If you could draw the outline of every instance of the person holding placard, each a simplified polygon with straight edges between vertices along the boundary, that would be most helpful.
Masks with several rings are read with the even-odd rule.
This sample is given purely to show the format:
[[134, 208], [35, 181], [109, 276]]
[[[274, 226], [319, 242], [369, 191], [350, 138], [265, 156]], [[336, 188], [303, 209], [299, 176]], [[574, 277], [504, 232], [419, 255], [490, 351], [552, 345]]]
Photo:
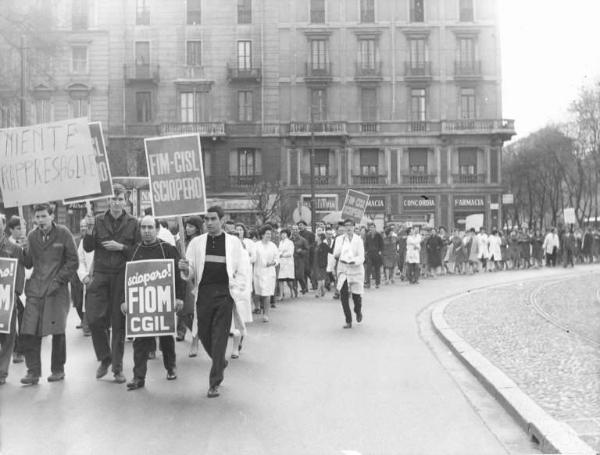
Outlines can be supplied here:
[[[155, 259], [174, 259], [175, 289], [176, 300], [175, 305], [175, 312], [180, 311], [183, 307], [183, 300], [185, 296], [185, 281], [181, 278], [178, 264], [180, 256], [176, 248], [163, 240], [156, 238], [160, 225], [157, 219], [147, 214], [140, 222], [140, 229], [142, 241], [135, 245], [130, 261], [135, 261]], [[156, 348], [156, 337], [134, 337], [133, 346], [134, 363], [133, 378], [127, 385], [128, 390], [134, 390], [144, 387], [148, 360], [150, 352], [154, 352]], [[167, 373], [167, 380], [177, 380], [176, 365], [175, 342], [173, 335], [159, 336], [159, 345], [163, 355], [163, 363]], [[127, 311], [127, 302], [123, 302], [120, 307], [124, 315]]]
[[364, 245], [361, 237], [354, 232], [354, 221], [348, 218], [344, 223], [347, 232], [342, 236], [337, 238], [334, 253], [334, 257], [338, 260], [337, 275], [337, 288], [340, 292], [340, 296], [346, 323], [343, 328], [348, 329], [352, 328], [352, 316], [349, 304], [349, 295], [351, 292], [354, 305], [354, 311], [356, 315], [356, 322], [361, 323], [363, 318], [362, 309], [362, 295], [364, 292], [365, 271], [363, 266], [365, 259]]
[[[88, 228], [83, 240], [83, 247], [86, 252], [94, 252], [94, 265], [92, 281], [87, 290], [86, 301], [86, 311], [96, 357], [101, 362], [96, 372], [96, 378], [100, 379], [106, 375], [111, 364], [115, 382], [123, 384], [126, 380], [122, 372], [125, 337], [125, 321], [119, 307], [124, 300], [124, 280], [125, 264], [139, 238], [138, 222], [135, 217], [127, 214], [124, 209], [126, 202], [126, 188], [119, 184], [113, 185], [114, 197], [109, 198], [109, 210], [101, 215], [87, 217]], [[109, 336], [112, 327], [112, 340]]]
[[49, 382], [61, 381], [65, 378], [64, 367], [66, 360], [66, 339], [65, 334], [67, 317], [70, 305], [68, 285], [69, 281], [78, 268], [78, 257], [74, 239], [69, 230], [65, 227], [54, 223], [52, 216], [53, 210], [48, 203], [34, 205], [34, 214], [38, 227], [29, 233], [25, 247], [24, 264], [27, 268], [33, 267], [33, 272], [25, 287], [26, 303], [21, 331], [22, 346], [28, 372], [20, 382], [27, 385], [36, 385], [41, 375], [41, 345], [42, 337], [52, 335], [51, 375], [47, 378]]
[[222, 226], [223, 210], [219, 205], [208, 208], [205, 220], [208, 232], [192, 239], [186, 253], [186, 259], [179, 262], [182, 278], [197, 285], [197, 302], [198, 334], [203, 347], [212, 360], [212, 366], [210, 371], [208, 397], [211, 398], [220, 396], [219, 387], [224, 377], [223, 372], [228, 363], [225, 356], [231, 324], [234, 299], [238, 300], [245, 290], [247, 280], [245, 267], [242, 262], [242, 247], [239, 239], [224, 232]]
[[23, 249], [15, 243], [11, 242], [5, 234], [6, 218], [4, 214], [0, 212], [0, 258], [9, 258], [18, 259], [16, 285], [14, 291], [15, 304], [13, 308], [13, 312], [10, 327], [10, 331], [8, 334], [0, 333], [0, 385], [4, 385], [8, 374], [11, 356], [12, 356], [17, 334], [17, 329], [16, 325], [17, 319], [17, 305], [21, 304], [19, 296], [22, 294], [25, 280], [24, 263]]

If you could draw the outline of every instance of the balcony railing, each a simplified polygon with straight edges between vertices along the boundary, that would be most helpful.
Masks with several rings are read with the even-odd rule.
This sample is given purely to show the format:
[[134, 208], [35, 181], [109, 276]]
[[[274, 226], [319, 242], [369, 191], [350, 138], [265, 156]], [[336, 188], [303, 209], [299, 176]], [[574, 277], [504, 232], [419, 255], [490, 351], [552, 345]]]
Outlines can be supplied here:
[[455, 61], [455, 77], [464, 78], [477, 78], [481, 77], [482, 73], [482, 68], [481, 61], [475, 60], [473, 61]]
[[281, 129], [279, 124], [267, 123], [262, 124], [258, 122], [251, 123], [228, 123], [226, 126], [227, 136], [252, 136], [275, 137], [280, 136]]
[[502, 119], [461, 119], [457, 120], [448, 120], [442, 121], [442, 133], [460, 133], [462, 134], [466, 132], [487, 134], [494, 133], [504, 133], [512, 135], [515, 134], [514, 120]]
[[424, 121], [419, 121], [421, 120], [417, 121], [411, 121], [409, 127], [410, 131], [413, 132], [427, 132], [430, 122]]
[[259, 174], [255, 174], [251, 175], [229, 175], [229, 187], [235, 189], [247, 189], [251, 188], [257, 184], [262, 180], [262, 176]]
[[196, 123], [162, 123], [160, 129], [161, 136], [162, 135], [197, 133], [204, 137], [222, 137], [226, 135], [224, 122], [198, 122]]
[[[314, 175], [314, 181], [315, 185], [337, 185], [337, 175], [329, 175], [325, 176], [321, 175]], [[303, 185], [310, 185], [310, 174], [302, 174], [301, 179]]]
[[330, 62], [326, 63], [322, 63], [307, 62], [305, 65], [305, 77], [311, 79], [315, 79], [328, 80], [332, 79], [332, 65]]
[[291, 122], [289, 128], [289, 136], [309, 136], [313, 133], [318, 136], [334, 136], [347, 135], [346, 122], [317, 122], [313, 123], [309, 122]]
[[379, 185], [386, 184], [386, 180], [387, 176], [385, 175], [352, 175], [352, 180], [353, 184], [368, 185]]
[[124, 76], [126, 80], [130, 82], [135, 81], [147, 81], [151, 82], [158, 83], [160, 79], [159, 74], [159, 65], [155, 64], [134, 64], [132, 65], [124, 65]]
[[364, 122], [360, 123], [360, 132], [363, 133], [378, 133], [379, 131], [379, 123], [375, 122]]
[[369, 135], [373, 134], [390, 135], [404, 134], [409, 135], [432, 135], [439, 134], [441, 130], [441, 122], [423, 121], [408, 122], [404, 121], [379, 121], [377, 122], [347, 122], [348, 134], [353, 135]]
[[200, 66], [183, 65], [179, 65], [176, 69], [176, 76], [178, 80], [201, 80], [205, 79], [205, 74], [204, 67]]
[[355, 65], [355, 78], [360, 79], [382, 79], [382, 62], [376, 62], [367, 64], [364, 62], [357, 62]]
[[486, 183], [486, 174], [452, 174], [453, 183], [460, 184], [481, 184]]
[[402, 183], [406, 184], [415, 185], [428, 185], [436, 183], [436, 174], [407, 174], [402, 176]]
[[260, 82], [262, 73], [260, 68], [240, 68], [233, 66], [227, 65], [227, 77], [230, 82]]
[[432, 77], [431, 62], [405, 62], [405, 79], [428, 79]]

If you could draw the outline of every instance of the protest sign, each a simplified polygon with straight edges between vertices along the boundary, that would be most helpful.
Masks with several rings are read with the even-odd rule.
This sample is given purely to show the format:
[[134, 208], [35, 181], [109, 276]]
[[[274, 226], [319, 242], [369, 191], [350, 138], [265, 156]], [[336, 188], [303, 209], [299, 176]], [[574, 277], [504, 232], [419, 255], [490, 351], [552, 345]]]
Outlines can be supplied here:
[[578, 223], [576, 221], [575, 212], [574, 208], [564, 208], [564, 220], [565, 224], [574, 224]]
[[366, 210], [369, 199], [369, 195], [355, 190], [348, 189], [342, 210], [341, 216], [342, 220], [349, 219], [347, 218], [353, 219], [355, 223], [360, 223]]
[[160, 217], [181, 216], [206, 213], [206, 196], [199, 134], [189, 134], [145, 139], [145, 145], [148, 173], [150, 180], [150, 193], [154, 216]]
[[76, 197], [100, 192], [99, 176], [87, 118], [79, 118], [64, 121], [0, 130], [0, 189], [2, 193], [5, 207], [11, 207]]
[[63, 204], [71, 204], [84, 201], [85, 200], [90, 201], [114, 196], [113, 189], [112, 178], [105, 144], [103, 135], [101, 122], [91, 122], [89, 126], [93, 149], [95, 154], [95, 160], [98, 168], [98, 172], [100, 183], [100, 192], [94, 193], [74, 198], [63, 199]]
[[0, 333], [10, 333], [10, 329], [12, 320], [13, 310], [15, 303], [15, 291], [18, 259], [8, 258], [0, 258]]
[[172, 335], [176, 334], [174, 261], [169, 259], [127, 262], [125, 273], [125, 298], [127, 303], [126, 324], [126, 337], [142, 337]]

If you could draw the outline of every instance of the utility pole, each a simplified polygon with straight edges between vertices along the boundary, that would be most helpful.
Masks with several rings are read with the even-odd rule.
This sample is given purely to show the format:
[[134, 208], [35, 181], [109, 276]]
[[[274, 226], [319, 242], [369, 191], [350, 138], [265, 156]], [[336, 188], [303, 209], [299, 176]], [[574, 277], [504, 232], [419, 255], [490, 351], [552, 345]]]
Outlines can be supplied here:
[[309, 166], [310, 164], [310, 177], [311, 199], [311, 224], [312, 232], [314, 233], [316, 229], [316, 210], [315, 181], [314, 163], [315, 159], [315, 141], [314, 132], [315, 128], [314, 119], [314, 114], [311, 106], [311, 122], [310, 126], [311, 130], [311, 144]]

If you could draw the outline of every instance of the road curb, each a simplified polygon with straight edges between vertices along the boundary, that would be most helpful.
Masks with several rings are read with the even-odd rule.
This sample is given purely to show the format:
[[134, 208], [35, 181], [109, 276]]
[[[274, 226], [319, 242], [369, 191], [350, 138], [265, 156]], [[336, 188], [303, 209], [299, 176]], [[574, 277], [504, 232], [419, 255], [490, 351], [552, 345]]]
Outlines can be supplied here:
[[482, 292], [488, 289], [506, 286], [506, 284], [500, 284], [474, 290], [444, 299], [435, 303], [431, 315], [431, 321], [436, 333], [478, 380], [519, 424], [531, 439], [538, 442], [540, 449], [543, 453], [558, 453], [568, 455], [599, 455], [593, 448], [580, 439], [574, 430], [567, 425], [556, 420], [537, 404], [526, 394], [505, 374], [455, 332], [449, 325], [444, 316], [445, 309], [452, 302], [475, 292]]

